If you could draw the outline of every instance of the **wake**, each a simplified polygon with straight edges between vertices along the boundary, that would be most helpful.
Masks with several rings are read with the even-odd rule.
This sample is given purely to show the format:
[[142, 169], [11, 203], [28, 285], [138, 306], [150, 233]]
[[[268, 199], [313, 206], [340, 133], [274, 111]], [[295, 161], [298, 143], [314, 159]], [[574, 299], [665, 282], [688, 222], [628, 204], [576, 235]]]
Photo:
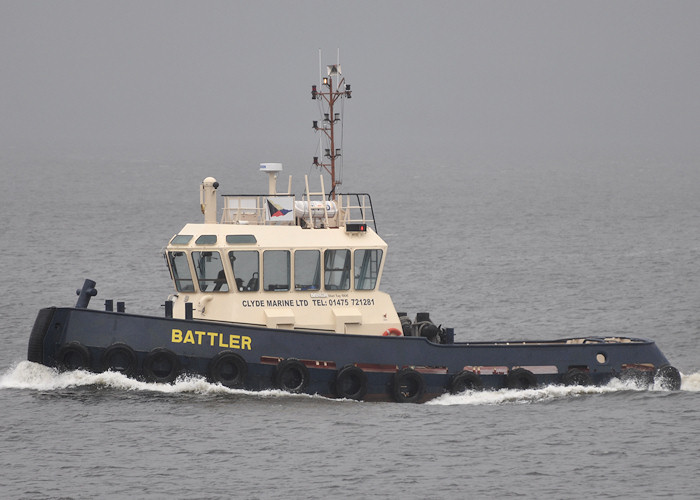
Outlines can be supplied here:
[[[173, 384], [151, 383], [135, 380], [116, 372], [93, 373], [81, 370], [64, 372], [39, 364], [23, 360], [0, 374], [0, 389], [17, 389], [41, 391], [52, 391], [70, 388], [91, 386], [112, 388], [118, 390], [152, 392], [166, 394], [186, 393], [208, 395], [246, 395], [258, 398], [314, 398], [327, 399], [320, 396], [300, 394], [294, 394], [279, 390], [250, 391], [228, 388], [219, 384], [213, 384], [198, 376], [181, 376]], [[648, 388], [638, 386], [632, 381], [624, 382], [618, 379], [614, 379], [605, 386], [567, 386], [555, 385], [523, 390], [504, 389], [493, 391], [467, 391], [457, 395], [446, 394], [427, 402], [426, 405], [489, 405], [537, 403], [569, 398], [626, 391], [667, 391], [657, 384]], [[700, 392], [700, 371], [687, 375], [681, 374], [681, 391], [692, 392]]]
[[[612, 379], [609, 383], [603, 386], [573, 386], [553, 385], [531, 389], [522, 390], [504, 389], [493, 391], [467, 391], [457, 395], [446, 394], [425, 403], [429, 405], [489, 405], [512, 404], [523, 404], [552, 401], [562, 399], [579, 397], [587, 395], [605, 394], [626, 391], [638, 391], [669, 392], [658, 383], [648, 387], [641, 387], [632, 380], [626, 382], [619, 379]], [[681, 386], [680, 391], [695, 392], [700, 392], [700, 371], [686, 376], [681, 373]]]
[[279, 390], [250, 391], [239, 389], [232, 389], [219, 384], [210, 383], [200, 376], [180, 376], [173, 384], [149, 383], [129, 378], [119, 372], [109, 372], [96, 373], [80, 370], [64, 372], [39, 364], [27, 361], [22, 361], [15, 366], [0, 374], [0, 389], [20, 389], [42, 391], [51, 391], [69, 388], [93, 386], [111, 388], [121, 390], [151, 392], [166, 394], [186, 393], [208, 395], [228, 394], [247, 395], [264, 398], [275, 397], [303, 397], [314, 398], [319, 396], [300, 394], [293, 394]]

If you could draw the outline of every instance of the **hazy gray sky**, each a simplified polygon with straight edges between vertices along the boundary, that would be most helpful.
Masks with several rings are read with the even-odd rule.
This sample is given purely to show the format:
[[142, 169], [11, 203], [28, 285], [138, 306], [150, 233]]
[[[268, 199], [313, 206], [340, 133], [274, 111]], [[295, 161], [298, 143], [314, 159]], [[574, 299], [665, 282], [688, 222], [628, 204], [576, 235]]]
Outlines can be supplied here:
[[328, 1], [71, 1], [49, 2], [0, 0], [0, 148], [17, 152], [45, 149], [113, 155], [182, 158], [212, 158], [307, 163], [318, 141], [310, 128], [317, 109], [310, 97], [310, 87], [318, 78], [318, 48], [324, 49], [324, 64], [334, 62], [339, 46], [344, 73], [354, 92], [345, 109], [345, 162], [389, 158], [452, 161], [473, 157], [534, 155], [698, 157], [700, 149], [700, 2], [694, 1]]

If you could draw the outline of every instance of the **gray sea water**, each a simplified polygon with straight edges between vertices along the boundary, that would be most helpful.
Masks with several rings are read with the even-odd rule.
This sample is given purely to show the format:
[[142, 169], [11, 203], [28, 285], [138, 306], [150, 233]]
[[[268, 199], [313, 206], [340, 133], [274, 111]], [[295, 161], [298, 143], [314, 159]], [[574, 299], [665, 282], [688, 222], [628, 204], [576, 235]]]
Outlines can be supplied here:
[[[220, 193], [265, 191], [266, 181], [255, 165], [157, 160], [8, 154], [0, 157], [0, 249], [4, 292], [0, 301], [0, 498], [502, 498], [696, 498], [700, 489], [700, 259], [700, 171], [695, 164], [652, 161], [472, 162], [456, 165], [346, 164], [346, 189], [371, 192], [380, 234], [390, 243], [382, 289], [391, 293], [399, 311], [429, 311], [435, 321], [455, 328], [458, 340], [549, 338], [582, 334], [635, 335], [654, 339], [683, 376], [682, 391], [642, 390], [617, 382], [601, 388], [546, 388], [448, 395], [423, 405], [348, 402], [276, 392], [254, 393], [229, 390], [190, 377], [170, 386], [136, 382], [116, 374], [58, 373], [25, 361], [28, 335], [39, 307], [74, 305], [75, 291], [86, 277], [98, 282], [94, 308], [107, 298], [126, 301], [127, 311], [160, 315], [171, 286], [160, 250], [184, 223], [200, 221], [198, 186], [203, 177], [214, 175], [221, 184]], [[300, 193], [307, 167], [285, 166]]]

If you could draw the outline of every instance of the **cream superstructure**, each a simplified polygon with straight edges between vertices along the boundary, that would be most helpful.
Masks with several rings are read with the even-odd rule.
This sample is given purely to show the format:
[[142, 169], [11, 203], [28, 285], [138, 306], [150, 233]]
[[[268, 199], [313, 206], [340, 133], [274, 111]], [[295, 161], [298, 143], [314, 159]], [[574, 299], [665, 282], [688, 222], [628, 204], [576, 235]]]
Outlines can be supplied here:
[[191, 304], [192, 318], [256, 325], [270, 328], [319, 330], [344, 334], [382, 335], [391, 329], [394, 334], [401, 330], [401, 324], [390, 297], [379, 289], [387, 245], [372, 228], [371, 203], [367, 195], [341, 195], [334, 201], [324, 200], [323, 191], [311, 193], [306, 182], [306, 195], [298, 198], [288, 193], [276, 193], [276, 178], [282, 164], [261, 164], [260, 171], [266, 171], [270, 178], [268, 195], [223, 195], [224, 206], [218, 223], [216, 205], [218, 182], [209, 176], [201, 185], [200, 200], [205, 222], [201, 224], [187, 224], [168, 244], [165, 253], [176, 291], [171, 297], [174, 317], [189, 317], [187, 302]]

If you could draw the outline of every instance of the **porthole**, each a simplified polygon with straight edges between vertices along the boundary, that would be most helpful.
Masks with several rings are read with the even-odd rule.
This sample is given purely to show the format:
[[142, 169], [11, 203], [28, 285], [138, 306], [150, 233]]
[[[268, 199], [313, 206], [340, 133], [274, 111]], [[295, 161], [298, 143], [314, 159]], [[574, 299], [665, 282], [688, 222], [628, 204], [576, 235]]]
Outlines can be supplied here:
[[604, 353], [600, 352], [596, 354], [596, 361], [600, 364], [606, 364], [608, 360], [607, 357], [608, 356]]

